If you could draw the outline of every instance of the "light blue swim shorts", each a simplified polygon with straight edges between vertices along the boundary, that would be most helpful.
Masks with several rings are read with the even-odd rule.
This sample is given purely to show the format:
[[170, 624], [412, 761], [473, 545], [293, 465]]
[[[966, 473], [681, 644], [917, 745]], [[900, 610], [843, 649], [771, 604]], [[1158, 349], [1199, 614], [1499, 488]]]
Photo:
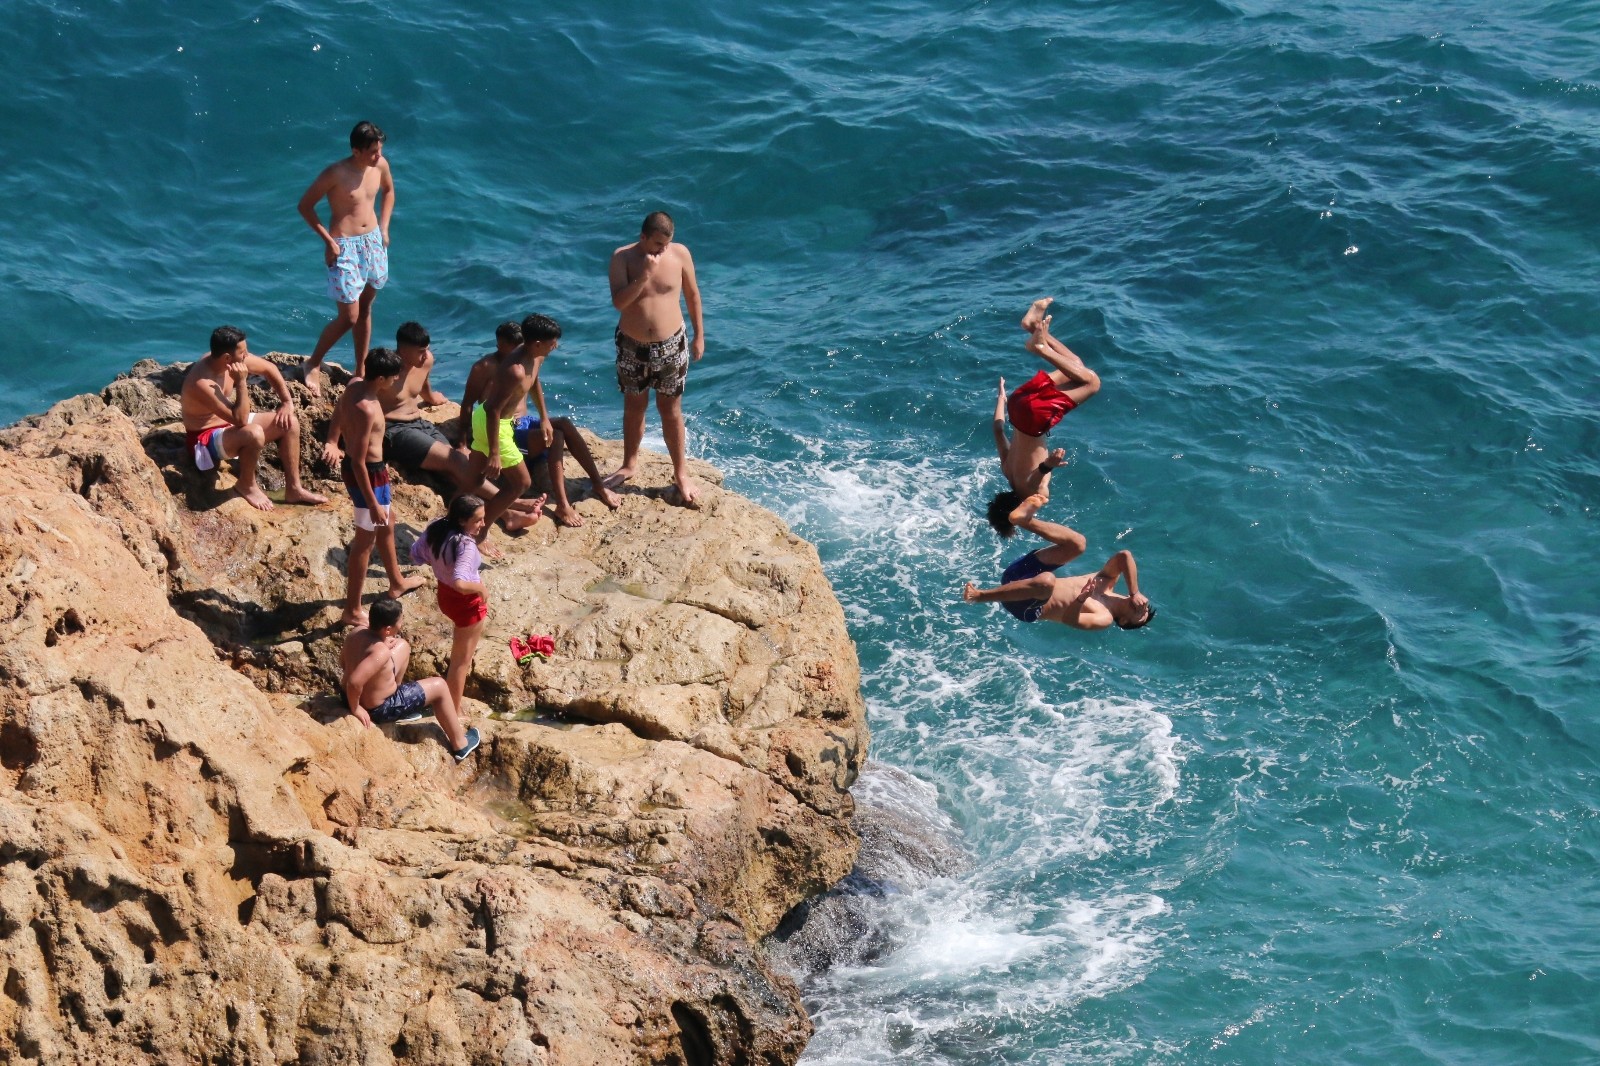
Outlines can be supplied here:
[[370, 285], [375, 290], [383, 288], [388, 279], [388, 257], [380, 227], [356, 236], [334, 238], [340, 247], [340, 253], [335, 262], [328, 270], [328, 294], [336, 303], [347, 304], [357, 302], [366, 286]]

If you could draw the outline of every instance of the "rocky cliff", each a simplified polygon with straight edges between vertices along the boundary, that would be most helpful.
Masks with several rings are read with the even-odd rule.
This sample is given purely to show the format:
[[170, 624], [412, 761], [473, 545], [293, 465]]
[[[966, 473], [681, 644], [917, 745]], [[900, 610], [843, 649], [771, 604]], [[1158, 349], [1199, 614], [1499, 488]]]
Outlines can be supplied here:
[[[616, 514], [587, 499], [581, 530], [541, 524], [504, 544], [507, 558], [486, 568], [492, 615], [468, 688], [467, 714], [486, 736], [482, 750], [457, 767], [431, 725], [365, 728], [344, 713], [338, 691], [339, 612], [350, 509], [330, 471], [308, 464], [332, 505], [256, 512], [229, 493], [230, 474], [198, 475], [186, 461], [173, 393], [181, 371], [144, 363], [98, 396], [77, 397], [0, 434], [0, 1061], [72, 1062], [701, 1064], [793, 1062], [811, 1031], [793, 984], [769, 968], [757, 943], [792, 908], [845, 876], [856, 854], [849, 793], [868, 744], [856, 656], [814, 550], [769, 513], [721, 488], [716, 470], [696, 468], [708, 491], [698, 512], [666, 503], [667, 463], [651, 458]], [[414, 648], [411, 676], [443, 672], [451, 627], [435, 609], [431, 581], [407, 600], [403, 627]], [[402, 549], [443, 506], [429, 486], [395, 488]], [[556, 655], [523, 668], [510, 659], [506, 639], [531, 632], [554, 635]], [[306, 456], [327, 414], [299, 388]], [[269, 447], [262, 484], [272, 486], [276, 450]], [[592, 441], [604, 468], [615, 449]], [[368, 592], [387, 587], [375, 564]]]

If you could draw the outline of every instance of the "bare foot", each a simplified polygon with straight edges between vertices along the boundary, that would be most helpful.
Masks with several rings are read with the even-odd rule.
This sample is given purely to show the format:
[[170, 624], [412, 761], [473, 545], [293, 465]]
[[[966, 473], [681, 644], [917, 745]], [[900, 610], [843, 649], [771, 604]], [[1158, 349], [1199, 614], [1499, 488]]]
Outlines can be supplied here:
[[535, 525], [542, 516], [542, 509], [547, 499], [547, 494], [543, 494], [527, 502], [532, 505], [526, 510], [519, 509], [507, 511], [501, 518], [501, 526], [507, 533], [516, 533]]
[[968, 603], [977, 602], [978, 594], [978, 590], [973, 583], [967, 582], [964, 586], [962, 594], [963, 600]]
[[1009, 519], [1013, 525], [1020, 524], [1033, 518], [1048, 502], [1048, 496], [1042, 493], [1035, 493], [1027, 498], [1010, 513]]
[[603, 480], [593, 484], [593, 494], [609, 509], [613, 511], [619, 509], [622, 503], [622, 498], [608, 487]]
[[1019, 323], [1022, 329], [1030, 333], [1034, 332], [1035, 326], [1039, 321], [1045, 318], [1045, 310], [1053, 301], [1053, 297], [1044, 297], [1032, 302]]
[[392, 599], [399, 599], [404, 595], [421, 587], [426, 584], [426, 579], [420, 575], [403, 576], [398, 583], [391, 583], [387, 596]]
[[311, 492], [302, 487], [286, 488], [284, 502], [290, 504], [317, 505], [326, 504], [329, 499], [325, 496]]
[[487, 559], [496, 560], [500, 560], [504, 558], [504, 553], [496, 544], [486, 539], [479, 542], [479, 546], [480, 554]]
[[602, 483], [606, 488], [614, 490], [626, 483], [634, 476], [635, 470], [631, 467], [619, 467], [618, 469], [603, 479]]
[[366, 611], [363, 608], [353, 613], [346, 611], [341, 615], [340, 624], [355, 627], [362, 627], [368, 625], [368, 619]]
[[565, 506], [557, 506], [554, 510], [554, 520], [563, 527], [574, 528], [582, 527], [585, 523], [579, 512], [569, 503]]
[[1033, 325], [1028, 341], [1024, 343], [1026, 349], [1047, 357], [1051, 351], [1048, 340], [1050, 336], [1049, 329], [1053, 316], [1045, 316]]
[[535, 512], [542, 509], [542, 500], [545, 498], [541, 496], [538, 500], [530, 499], [520, 498], [512, 502], [509, 506], [508, 510], [523, 513]]
[[699, 509], [699, 496], [693, 481], [685, 476], [684, 478], [675, 480], [675, 487], [678, 501], [682, 506], [692, 509]]
[[314, 399], [320, 399], [322, 394], [319, 368], [303, 364], [301, 368], [301, 378], [307, 390]]
[[238, 490], [238, 494], [252, 507], [263, 512], [274, 510], [274, 505], [258, 485], [252, 485], [249, 490]]

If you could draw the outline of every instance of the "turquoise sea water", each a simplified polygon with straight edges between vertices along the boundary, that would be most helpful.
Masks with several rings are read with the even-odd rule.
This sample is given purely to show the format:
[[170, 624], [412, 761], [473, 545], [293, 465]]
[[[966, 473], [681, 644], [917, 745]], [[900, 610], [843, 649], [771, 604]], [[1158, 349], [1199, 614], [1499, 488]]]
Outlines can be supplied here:
[[[1600, 724], [1596, 724], [1600, 398], [1600, 8], [1581, 1], [1423, 4], [1154, 0], [1107, 3], [640, 4], [334, 3], [101, 4], [12, 0], [0, 27], [11, 68], [0, 114], [0, 424], [102, 383], [137, 358], [191, 358], [222, 321], [243, 326], [258, 350], [308, 351], [327, 315], [318, 242], [295, 216], [295, 200], [360, 117], [383, 125], [397, 184], [392, 283], [376, 303], [379, 339], [410, 317], [432, 328], [448, 392], [503, 318], [548, 310], [568, 329], [546, 387], [590, 429], [618, 434], [604, 264], [649, 209], [666, 206], [696, 257], [707, 306], [707, 357], [690, 375], [690, 445], [818, 545], [846, 609], [864, 666], [876, 757], [925, 783], [924, 815], [947, 820], [973, 860], [964, 872], [902, 885], [875, 906], [884, 950], [805, 982], [818, 1030], [806, 1063], [1600, 1062]], [[956, 602], [963, 579], [991, 582], [1021, 546], [998, 544], [979, 513], [999, 481], [987, 424], [997, 378], [1032, 374], [1015, 319], [1036, 295], [1056, 295], [1056, 332], [1103, 376], [1104, 390], [1055, 432], [1070, 454], [1050, 510], [1088, 535], [1090, 563], [1130, 547], [1161, 616], [1147, 631], [1084, 635]]]

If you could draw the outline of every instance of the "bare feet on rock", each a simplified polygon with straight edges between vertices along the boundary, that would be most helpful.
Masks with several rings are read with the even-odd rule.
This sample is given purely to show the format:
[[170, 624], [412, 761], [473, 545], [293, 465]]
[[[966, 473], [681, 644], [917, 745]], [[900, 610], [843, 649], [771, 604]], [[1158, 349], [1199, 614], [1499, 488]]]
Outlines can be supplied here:
[[352, 627], [363, 627], [368, 625], [368, 618], [365, 609], [352, 612], [347, 611], [341, 614], [340, 624]]
[[311, 492], [302, 487], [286, 489], [284, 499], [285, 503], [291, 504], [312, 505], [326, 504], [329, 500], [326, 496]]
[[699, 509], [700, 501], [698, 489], [693, 480], [687, 477], [674, 480], [674, 485], [676, 500], [681, 506], [692, 509]]
[[584, 526], [584, 521], [580, 513], [569, 503], [565, 506], [556, 506], [553, 511], [554, 520], [558, 525], [569, 528], [578, 528]]
[[1053, 301], [1053, 297], [1044, 297], [1032, 302], [1020, 322], [1020, 326], [1025, 332], [1033, 333], [1037, 324], [1046, 317], [1044, 312]]
[[618, 489], [625, 484], [634, 476], [635, 470], [631, 467], [621, 467], [603, 479], [602, 484], [605, 488], [612, 490]]
[[314, 399], [320, 399], [322, 395], [321, 386], [321, 377], [319, 368], [302, 363], [300, 370], [300, 377], [307, 390]]
[[274, 510], [274, 505], [259, 485], [253, 485], [247, 490], [238, 490], [239, 495], [249, 506], [264, 512]]
[[547, 499], [547, 493], [526, 501], [529, 506], [525, 508], [515, 508], [507, 511], [501, 518], [501, 526], [507, 533], [518, 533], [536, 524], [544, 514], [542, 510]]
[[622, 503], [622, 497], [615, 492], [602, 480], [593, 484], [593, 493], [608, 509], [615, 511], [619, 509]]
[[420, 588], [426, 584], [426, 579], [422, 575], [403, 576], [398, 584], [392, 583], [386, 595], [392, 599], [399, 599], [406, 594]]

